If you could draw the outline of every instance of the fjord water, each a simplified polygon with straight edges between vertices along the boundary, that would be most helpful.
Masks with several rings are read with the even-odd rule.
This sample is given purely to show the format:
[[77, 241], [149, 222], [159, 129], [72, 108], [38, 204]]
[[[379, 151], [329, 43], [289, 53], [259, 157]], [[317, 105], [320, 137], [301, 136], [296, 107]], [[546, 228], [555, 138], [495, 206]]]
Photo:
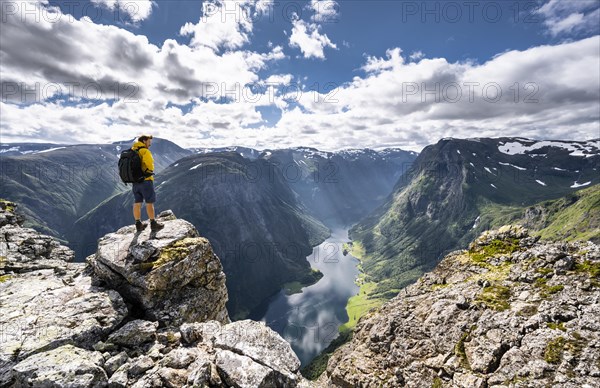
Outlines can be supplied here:
[[312, 267], [321, 271], [324, 275], [317, 283], [303, 288], [301, 293], [289, 295], [283, 290], [273, 298], [269, 304], [265, 314], [261, 320], [288, 341], [304, 366], [323, 350], [338, 335], [338, 327], [349, 319], [345, 309], [348, 298], [358, 293], [359, 288], [354, 282], [358, 274], [357, 264], [358, 260], [349, 254], [343, 256], [343, 243], [348, 241], [348, 227], [337, 225], [329, 225], [331, 236], [321, 244], [313, 248], [313, 253], [306, 257]]

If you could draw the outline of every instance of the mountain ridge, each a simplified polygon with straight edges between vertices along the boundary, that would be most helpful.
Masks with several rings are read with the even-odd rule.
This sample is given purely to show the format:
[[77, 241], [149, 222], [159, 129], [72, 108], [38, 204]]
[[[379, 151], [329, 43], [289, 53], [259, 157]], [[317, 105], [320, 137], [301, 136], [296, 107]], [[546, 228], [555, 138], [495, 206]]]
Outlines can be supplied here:
[[[585, 186], [596, 186], [600, 181], [600, 148], [594, 148], [593, 156], [580, 150], [590, 142], [568, 142], [569, 147], [547, 146], [512, 155], [501, 152], [499, 148], [517, 140], [513, 138], [472, 140], [444, 139], [424, 149], [410, 168], [396, 183], [392, 192], [381, 205], [349, 230], [349, 235], [356, 247], [362, 249], [361, 290], [367, 301], [387, 300], [435, 266], [447, 252], [464, 247], [483, 230], [495, 228], [523, 217], [521, 212], [541, 201], [555, 200], [580, 189], [573, 182], [590, 183]], [[522, 140], [526, 144], [537, 144], [535, 140]], [[571, 155], [579, 150], [582, 155]]]

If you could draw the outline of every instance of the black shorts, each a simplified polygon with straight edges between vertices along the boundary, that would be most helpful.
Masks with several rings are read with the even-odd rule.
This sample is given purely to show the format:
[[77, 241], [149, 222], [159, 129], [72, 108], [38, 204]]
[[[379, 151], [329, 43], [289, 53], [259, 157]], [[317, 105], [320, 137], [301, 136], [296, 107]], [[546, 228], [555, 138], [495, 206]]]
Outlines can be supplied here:
[[135, 199], [134, 203], [142, 203], [144, 200], [147, 204], [154, 203], [156, 198], [156, 194], [154, 189], [154, 185], [152, 180], [146, 180], [140, 183], [133, 183], [132, 191]]

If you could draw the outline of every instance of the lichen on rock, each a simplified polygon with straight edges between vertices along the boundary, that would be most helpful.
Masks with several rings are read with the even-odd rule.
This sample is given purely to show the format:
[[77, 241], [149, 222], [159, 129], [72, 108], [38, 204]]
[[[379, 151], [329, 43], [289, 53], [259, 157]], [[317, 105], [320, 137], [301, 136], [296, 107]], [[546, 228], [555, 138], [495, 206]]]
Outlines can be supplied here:
[[597, 267], [600, 263], [600, 247], [590, 242], [541, 242], [538, 237], [530, 237], [527, 230], [516, 224], [485, 232], [465, 250], [450, 253], [435, 268], [384, 305], [378, 313], [362, 318], [357, 325], [351, 341], [340, 348], [331, 356], [325, 373], [319, 380], [322, 386], [344, 387], [357, 386], [406, 387], [443, 386], [469, 387], [532, 386], [558, 386], [571, 387], [598, 386], [600, 381], [600, 325], [596, 320], [600, 313], [600, 288]]
[[219, 259], [214, 253], [207, 239], [199, 236], [195, 228], [187, 221], [176, 219], [171, 212], [159, 214], [158, 218], [166, 227], [157, 233], [149, 231], [137, 233], [134, 226], [127, 226], [100, 239], [97, 254], [88, 258], [96, 283], [116, 290], [146, 318], [166, 324], [178, 325], [187, 322], [215, 320], [225, 323], [229, 322], [225, 304], [227, 300], [227, 291], [225, 285], [225, 276]]

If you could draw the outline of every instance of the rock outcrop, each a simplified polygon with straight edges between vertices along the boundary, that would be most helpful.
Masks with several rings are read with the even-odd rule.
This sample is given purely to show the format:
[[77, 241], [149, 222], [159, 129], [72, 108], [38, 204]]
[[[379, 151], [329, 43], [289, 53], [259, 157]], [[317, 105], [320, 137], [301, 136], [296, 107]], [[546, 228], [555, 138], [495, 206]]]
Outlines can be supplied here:
[[352, 340], [337, 350], [329, 360], [327, 370], [320, 379], [324, 386], [353, 387], [548, 387], [600, 387], [600, 247], [590, 242], [562, 243], [540, 242], [520, 226], [507, 226], [498, 230], [484, 233], [465, 250], [451, 253], [432, 271], [387, 303], [377, 312], [372, 312], [359, 321]]
[[108, 234], [99, 240], [97, 253], [87, 259], [93, 271], [93, 278], [99, 284], [118, 291], [134, 309], [138, 309], [147, 319], [155, 320], [167, 325], [177, 325], [187, 322], [214, 320], [224, 323], [230, 322], [225, 306], [227, 295], [223, 270], [220, 261], [213, 251], [208, 240], [200, 236], [192, 224], [184, 220], [176, 219], [172, 212], [164, 211], [156, 218], [166, 226], [158, 232], [151, 232], [149, 228], [138, 234], [134, 225], [123, 227], [116, 232]]
[[24, 362], [38, 353], [51, 350], [66, 344], [89, 348], [121, 323], [128, 313], [122, 297], [115, 291], [93, 286], [90, 277], [84, 274], [84, 265], [69, 262], [73, 257], [73, 252], [50, 237], [42, 235], [32, 229], [21, 227], [23, 219], [14, 212], [16, 204], [4, 201], [0, 211], [0, 283], [0, 386], [7, 386], [15, 377], [13, 367], [19, 363]]
[[200, 237], [191, 224], [177, 218], [169, 211], [161, 213], [160, 220], [166, 227], [157, 233], [135, 233], [132, 227], [125, 227], [100, 239], [97, 255], [90, 256], [87, 263], [72, 263], [73, 252], [51, 238], [21, 226], [23, 219], [14, 212], [16, 204], [4, 201], [0, 206], [0, 387], [307, 387], [312, 385], [299, 375], [300, 362], [287, 342], [263, 324], [247, 320], [230, 323], [225, 306], [227, 295], [221, 264], [205, 238]]

